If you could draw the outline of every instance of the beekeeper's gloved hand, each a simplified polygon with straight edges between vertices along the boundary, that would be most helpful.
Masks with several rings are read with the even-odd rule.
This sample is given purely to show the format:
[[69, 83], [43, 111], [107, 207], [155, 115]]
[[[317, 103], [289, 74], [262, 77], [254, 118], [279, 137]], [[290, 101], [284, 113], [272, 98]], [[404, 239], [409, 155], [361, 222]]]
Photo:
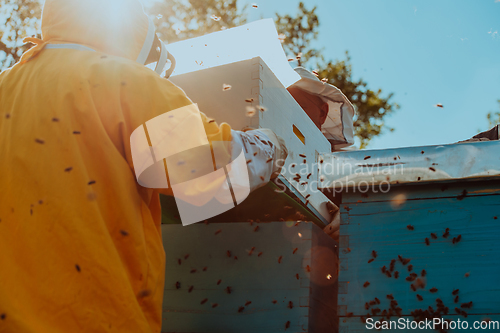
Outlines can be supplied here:
[[266, 135], [271, 141], [275, 146], [276, 154], [275, 159], [273, 165], [273, 173], [270, 179], [273, 179], [277, 177], [281, 171], [282, 168], [288, 155], [288, 151], [286, 147], [285, 141], [279, 136], [275, 134], [272, 130], [268, 129], [261, 129], [257, 131], [259, 131]]
[[233, 143], [232, 152], [233, 158], [240, 154], [242, 148], [246, 158], [250, 185], [250, 192], [267, 184], [270, 180], [278, 176], [283, 166], [288, 153], [283, 139], [276, 135], [272, 130], [266, 129], [258, 129], [244, 132], [232, 130]]

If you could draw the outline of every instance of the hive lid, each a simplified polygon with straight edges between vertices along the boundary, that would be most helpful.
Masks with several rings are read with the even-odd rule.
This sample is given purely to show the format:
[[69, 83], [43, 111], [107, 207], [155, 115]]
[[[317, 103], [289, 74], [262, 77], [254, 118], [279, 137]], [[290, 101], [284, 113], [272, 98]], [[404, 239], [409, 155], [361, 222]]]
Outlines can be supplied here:
[[463, 179], [500, 178], [500, 141], [483, 141], [456, 144], [414, 147], [392, 149], [347, 151], [321, 154], [319, 167], [320, 181], [320, 188], [326, 189], [331, 188], [340, 189], [348, 187], [374, 185], [414, 183], [436, 181], [447, 181]]

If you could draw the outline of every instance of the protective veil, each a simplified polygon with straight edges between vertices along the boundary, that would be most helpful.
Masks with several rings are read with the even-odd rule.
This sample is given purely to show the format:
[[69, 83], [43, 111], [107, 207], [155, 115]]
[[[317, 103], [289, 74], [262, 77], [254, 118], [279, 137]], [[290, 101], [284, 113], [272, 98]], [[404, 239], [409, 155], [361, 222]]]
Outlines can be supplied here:
[[[66, 333], [71, 332], [160, 332], [165, 260], [160, 231], [160, 208], [158, 191], [141, 187], [136, 182], [130, 150], [130, 134], [149, 119], [191, 103], [182, 90], [143, 65], [151, 46], [147, 44], [151, 25], [138, 0], [45, 0], [42, 21], [43, 40], [30, 39], [36, 46], [25, 53], [20, 62], [0, 75], [0, 294], [0, 332]], [[231, 128], [226, 124], [218, 125], [201, 114], [208, 141], [231, 141]], [[78, 44], [75, 48], [56, 48], [61, 44]]]

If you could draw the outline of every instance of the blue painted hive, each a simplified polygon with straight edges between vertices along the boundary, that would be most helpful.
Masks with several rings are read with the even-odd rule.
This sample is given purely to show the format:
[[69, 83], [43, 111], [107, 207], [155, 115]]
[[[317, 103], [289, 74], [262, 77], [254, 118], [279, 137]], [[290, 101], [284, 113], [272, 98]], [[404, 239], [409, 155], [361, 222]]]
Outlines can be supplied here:
[[[383, 331], [395, 332], [414, 331], [410, 326], [426, 320], [454, 321], [435, 328], [451, 332], [460, 319], [462, 329], [481, 325], [489, 331], [498, 331], [500, 316], [500, 219], [500, 146], [498, 141], [430, 147], [333, 153], [324, 156], [323, 178], [331, 183], [325, 186], [338, 201], [341, 195], [340, 264], [338, 298], [339, 332], [367, 332], [377, 320], [379, 325], [394, 323], [391, 329]], [[328, 164], [336, 166], [336, 174], [326, 174]], [[436, 332], [428, 327], [418, 331]]]

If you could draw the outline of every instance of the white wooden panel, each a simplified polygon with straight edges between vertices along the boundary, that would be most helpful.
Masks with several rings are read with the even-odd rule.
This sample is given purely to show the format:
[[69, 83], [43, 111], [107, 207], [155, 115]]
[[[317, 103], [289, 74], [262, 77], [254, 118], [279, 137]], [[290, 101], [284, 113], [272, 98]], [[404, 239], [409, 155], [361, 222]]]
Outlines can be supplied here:
[[[329, 201], [318, 189], [318, 163], [319, 153], [326, 153], [331, 150], [330, 145], [324, 136], [263, 61], [259, 57], [248, 60], [171, 77], [171, 81], [182, 88], [193, 101], [198, 104], [200, 110], [218, 122], [228, 122], [234, 130], [241, 130], [248, 127], [259, 128], [269, 128], [285, 140], [289, 153], [282, 175], [286, 178], [284, 182], [308, 207], [315, 214], [326, 224], [331, 220], [325, 203]], [[254, 117], [247, 117], [247, 106], [262, 106], [267, 109], [263, 112], [258, 111]], [[294, 134], [293, 125], [305, 136], [304, 143]], [[224, 83], [232, 86], [230, 90], [223, 90]], [[302, 174], [299, 181], [293, 180], [297, 173]], [[254, 99], [250, 103], [245, 100]]]

